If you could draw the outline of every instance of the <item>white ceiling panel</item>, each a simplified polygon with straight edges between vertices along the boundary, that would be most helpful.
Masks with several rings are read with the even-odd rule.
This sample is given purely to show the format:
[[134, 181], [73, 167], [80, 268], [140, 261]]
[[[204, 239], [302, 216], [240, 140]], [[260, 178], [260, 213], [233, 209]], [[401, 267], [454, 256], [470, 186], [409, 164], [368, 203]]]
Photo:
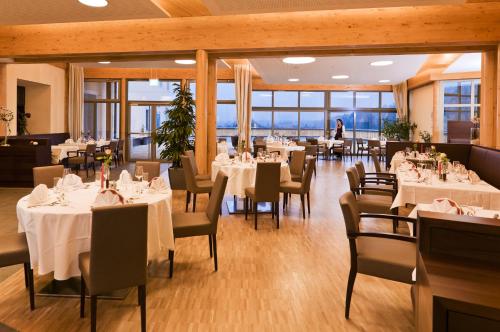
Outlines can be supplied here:
[[470, 72], [481, 71], [481, 53], [468, 53], [462, 55], [449, 66], [444, 72], [447, 73]]

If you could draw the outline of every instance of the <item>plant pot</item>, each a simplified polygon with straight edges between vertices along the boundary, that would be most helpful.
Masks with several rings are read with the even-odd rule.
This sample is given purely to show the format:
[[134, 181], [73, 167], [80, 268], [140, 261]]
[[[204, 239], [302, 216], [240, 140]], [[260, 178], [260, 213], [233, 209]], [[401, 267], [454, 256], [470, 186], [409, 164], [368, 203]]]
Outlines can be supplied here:
[[168, 171], [170, 186], [172, 190], [186, 190], [186, 188], [185, 177], [183, 168], [179, 168], [169, 167]]

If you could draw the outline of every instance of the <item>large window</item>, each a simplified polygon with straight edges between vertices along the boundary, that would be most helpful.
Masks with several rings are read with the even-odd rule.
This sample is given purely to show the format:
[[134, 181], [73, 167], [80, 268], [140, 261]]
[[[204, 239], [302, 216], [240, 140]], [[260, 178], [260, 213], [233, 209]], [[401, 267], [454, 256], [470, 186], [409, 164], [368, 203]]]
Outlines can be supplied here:
[[447, 135], [448, 121], [470, 121], [479, 116], [480, 106], [480, 80], [462, 80], [460, 81], [443, 81], [443, 98], [444, 120], [444, 133]]
[[[83, 124], [83, 130], [82, 135], [91, 137], [97, 139], [103, 138], [108, 140], [113, 139], [118, 139], [120, 131], [120, 80], [85, 80], [84, 87], [84, 101]], [[78, 137], [73, 138], [77, 139]]]
[[217, 136], [220, 138], [225, 138], [230, 143], [230, 137], [237, 135], [237, 117], [235, 87], [235, 83], [230, 81], [218, 81], [217, 86], [217, 113], [216, 120]]

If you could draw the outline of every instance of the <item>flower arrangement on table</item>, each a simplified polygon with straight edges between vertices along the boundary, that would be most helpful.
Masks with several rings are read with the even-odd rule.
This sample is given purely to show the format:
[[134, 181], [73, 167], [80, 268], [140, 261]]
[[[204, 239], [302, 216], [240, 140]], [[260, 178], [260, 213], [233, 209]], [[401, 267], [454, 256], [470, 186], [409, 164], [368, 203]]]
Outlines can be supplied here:
[[113, 160], [112, 150], [109, 148], [104, 149], [105, 155], [96, 158], [96, 160], [98, 160], [102, 162], [101, 171], [101, 188], [105, 188], [103, 187], [109, 188], [109, 180], [110, 166]]
[[14, 118], [14, 113], [6, 108], [7, 107], [0, 106], [0, 120], [4, 123], [6, 130], [4, 140], [2, 146], [10, 146], [7, 144], [8, 136], [11, 134], [10, 123]]

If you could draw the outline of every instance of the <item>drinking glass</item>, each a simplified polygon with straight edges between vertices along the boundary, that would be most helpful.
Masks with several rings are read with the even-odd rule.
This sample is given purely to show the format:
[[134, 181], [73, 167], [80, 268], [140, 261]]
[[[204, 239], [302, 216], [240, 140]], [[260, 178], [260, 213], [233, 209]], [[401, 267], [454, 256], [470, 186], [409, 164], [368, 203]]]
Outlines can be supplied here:
[[61, 180], [61, 177], [54, 177], [53, 180], [53, 187], [54, 191], [56, 191], [57, 192], [59, 188], [59, 180]]
[[68, 175], [72, 173], [70, 168], [64, 168], [63, 173], [63, 178], [67, 175]]
[[145, 181], [149, 181], [149, 173], [145, 172], [143, 172], [143, 180]]
[[136, 166], [135, 173], [135, 177], [139, 180], [137, 181], [142, 182], [143, 177], [144, 173], [143, 170], [143, 166]]
[[452, 164], [453, 165], [452, 170], [456, 173], [460, 172], [459, 171], [460, 162], [458, 161], [453, 161]]

